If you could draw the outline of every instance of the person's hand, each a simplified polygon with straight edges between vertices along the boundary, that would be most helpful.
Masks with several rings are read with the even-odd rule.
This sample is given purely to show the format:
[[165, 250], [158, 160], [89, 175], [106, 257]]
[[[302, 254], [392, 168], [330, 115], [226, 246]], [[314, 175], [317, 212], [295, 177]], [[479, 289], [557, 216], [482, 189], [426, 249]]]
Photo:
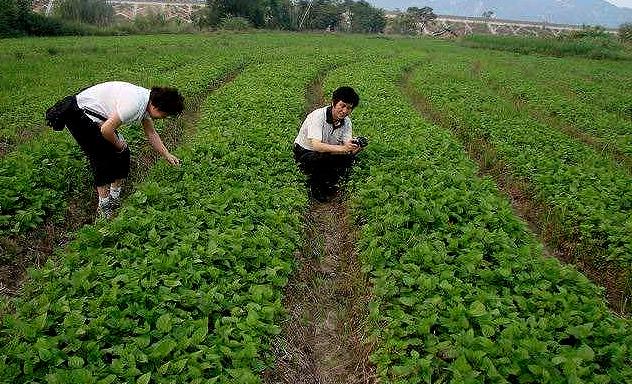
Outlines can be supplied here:
[[351, 141], [352, 140], [348, 140], [343, 145], [346, 151], [344, 152], [347, 154], [353, 154], [357, 153], [360, 149], [360, 146], [359, 146]]
[[122, 153], [127, 148], [127, 144], [125, 140], [121, 134], [117, 132], [115, 132], [116, 141], [115, 144], [116, 149], [117, 147], [118, 153]]
[[175, 156], [170, 153], [168, 153], [165, 155], [165, 159], [171, 164], [175, 166], [179, 166], [180, 164], [180, 160]]
[[116, 146], [118, 150], [118, 153], [120, 153], [124, 152], [127, 147], [127, 145], [126, 141], [122, 139], [118, 139], [116, 142]]

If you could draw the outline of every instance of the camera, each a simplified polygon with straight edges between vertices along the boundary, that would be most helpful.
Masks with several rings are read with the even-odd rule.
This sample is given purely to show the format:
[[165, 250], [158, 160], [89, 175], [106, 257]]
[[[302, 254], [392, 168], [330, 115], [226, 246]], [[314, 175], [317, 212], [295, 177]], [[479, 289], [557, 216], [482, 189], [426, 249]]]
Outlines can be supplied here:
[[360, 136], [358, 137], [352, 138], [351, 142], [357, 145], [362, 148], [366, 147], [368, 144], [368, 138]]

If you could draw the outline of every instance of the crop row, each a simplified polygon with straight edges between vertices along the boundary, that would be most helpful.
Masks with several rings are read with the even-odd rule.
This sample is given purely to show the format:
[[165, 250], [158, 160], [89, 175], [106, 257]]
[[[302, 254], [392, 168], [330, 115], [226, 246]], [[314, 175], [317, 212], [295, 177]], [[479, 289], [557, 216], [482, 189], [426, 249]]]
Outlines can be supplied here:
[[[343, 83], [356, 87], [363, 100], [353, 116], [355, 132], [372, 138], [353, 179], [353, 203], [362, 232], [359, 248], [374, 288], [370, 327], [378, 345], [372, 357], [384, 382], [623, 382], [632, 379], [629, 324], [610, 315], [599, 297], [600, 291], [583, 276], [551, 259], [543, 259], [538, 245], [489, 179], [478, 179], [476, 167], [468, 160], [458, 142], [447, 132], [428, 124], [414, 112], [395, 86], [405, 68], [445, 53], [440, 44], [335, 36], [238, 35], [229, 43], [241, 46], [253, 57], [236, 79], [210, 95], [203, 106], [197, 137], [175, 153], [183, 160], [180, 169], [160, 163], [127, 201], [116, 220], [83, 228], [73, 243], [39, 271], [33, 271], [22, 296], [6, 305], [14, 314], [4, 316], [0, 330], [0, 382], [160, 382], [260, 382], [257, 376], [270, 362], [267, 350], [281, 313], [281, 292], [292, 269], [292, 254], [299, 243], [300, 221], [305, 199], [289, 149], [303, 114], [303, 95], [306, 84], [334, 64], [339, 67], [326, 78], [326, 93]], [[183, 66], [188, 82], [202, 86], [218, 58], [207, 58], [204, 64]], [[433, 87], [444, 78], [430, 78]]]
[[[139, 56], [137, 51], [129, 48], [118, 56], [107, 51], [101, 52], [104, 56], [93, 57], [82, 49], [68, 61], [62, 59], [57, 63], [46, 62], [41, 72], [46, 75], [66, 71], [74, 71], [66, 67], [74, 60], [84, 59], [83, 65], [91, 66], [89, 71], [80, 66], [83, 71], [81, 76], [72, 76], [69, 84], [62, 83], [67, 76], [55, 76], [45, 90], [49, 93], [21, 90], [34, 100], [27, 104], [26, 116], [22, 116], [19, 107], [14, 107], [15, 101], [10, 102], [12, 112], [19, 112], [12, 117], [9, 127], [16, 127], [23, 122], [35, 122], [43, 126], [42, 116], [45, 108], [67, 93], [78, 90], [80, 81], [84, 86], [106, 80], [120, 79], [145, 85], [162, 84], [179, 87], [186, 96], [202, 92], [210, 85], [247, 61], [244, 50], [234, 49], [226, 52], [226, 46], [217, 45], [218, 39], [201, 44], [196, 57], [186, 53], [190, 51], [176, 45], [172, 53], [159, 55], [160, 44], [156, 44], [146, 53], [153, 59], [145, 63], [128, 59]], [[20, 233], [37, 226], [46, 218], [55, 221], [63, 220], [69, 196], [91, 190], [90, 182], [85, 159], [67, 130], [59, 133], [47, 128], [0, 159], [0, 181], [3, 186], [0, 196], [0, 235], [11, 233]], [[122, 129], [125, 136], [139, 141], [142, 135], [138, 126]], [[130, 61], [117, 67], [110, 67], [106, 59], [113, 55], [123, 62]], [[112, 39], [101, 43], [107, 47], [112, 44]], [[33, 87], [33, 83], [27, 82], [23, 87]], [[161, 46], [169, 46], [169, 40]], [[37, 55], [33, 61], [41, 60]], [[7, 76], [15, 81], [16, 77]]]
[[183, 165], [177, 170], [161, 164], [128, 200], [117, 218], [110, 224], [84, 228], [68, 251], [60, 255], [60, 265], [49, 265], [35, 273], [22, 298], [15, 302], [16, 314], [5, 317], [2, 332], [3, 345], [0, 355], [1, 381], [96, 382], [235, 382], [244, 383], [257, 381], [255, 374], [264, 367], [264, 352], [270, 336], [279, 330], [275, 323], [281, 312], [280, 293], [292, 268], [292, 253], [298, 244], [299, 216], [305, 201], [288, 146], [288, 136], [293, 134], [302, 113], [304, 86], [336, 55], [333, 48], [328, 55], [315, 55], [311, 46], [277, 50], [278, 58], [257, 57], [263, 65], [247, 67], [234, 81], [213, 93], [205, 103], [198, 136], [191, 145], [178, 151]]
[[[535, 119], [526, 111], [518, 108], [495, 90], [487, 88], [479, 76], [471, 71], [471, 62], [464, 56], [445, 56], [440, 60], [434, 60], [422, 66], [415, 72], [412, 84], [442, 113], [470, 133], [473, 139], [484, 138], [492, 145], [500, 157], [511, 168], [513, 175], [528, 181], [531, 185], [536, 199], [550, 209], [542, 213], [544, 225], [550, 224], [559, 226], [567, 239], [574, 239], [578, 242], [577, 255], [595, 260], [606, 259], [614, 261], [627, 270], [632, 253], [632, 191], [629, 187], [632, 179], [625, 170], [587, 145]], [[428, 77], [436, 80], [428, 82]]]
[[56, 100], [98, 82], [123, 79], [136, 83], [150, 85], [157, 81], [162, 81], [164, 75], [195, 59], [195, 54], [190, 50], [184, 50], [180, 45], [164, 40], [159, 44], [150, 44], [152, 38], [145, 37], [133, 40], [105, 38], [101, 39], [73, 38], [3, 41], [0, 66], [3, 76], [0, 81], [0, 140], [4, 145], [3, 152], [10, 152], [15, 146], [30, 140], [47, 130], [43, 122], [44, 111]]
[[610, 63], [606, 66], [601, 63], [595, 63], [582, 59], [567, 60], [562, 62], [548, 58], [529, 58], [500, 55], [480, 55], [478, 63], [482, 78], [496, 88], [505, 90], [519, 100], [526, 103], [532, 108], [549, 116], [553, 116], [577, 129], [598, 139], [605, 148], [613, 147], [630, 157], [632, 157], [632, 112], [632, 84], [630, 80], [632, 72], [627, 66], [617, 62]]
[[[377, 343], [372, 358], [382, 381], [391, 383], [480, 382], [501, 383], [626, 382], [632, 379], [632, 334], [629, 323], [612, 316], [604, 304], [601, 290], [572, 268], [561, 266], [556, 259], [542, 257], [542, 249], [490, 180], [478, 178], [476, 166], [466, 156], [459, 142], [450, 133], [423, 120], [407, 103], [396, 87], [401, 74], [416, 63], [422, 67], [424, 86], [419, 88], [432, 94], [448, 80], [425, 66], [436, 53], [432, 48], [419, 60], [418, 53], [402, 52], [394, 58], [379, 57], [337, 70], [326, 81], [327, 87], [346, 81], [356, 86], [363, 98], [361, 107], [354, 111], [354, 125], [358, 131], [369, 136], [371, 142], [354, 177], [353, 207], [361, 226], [360, 253], [373, 285], [373, 298], [368, 326]], [[456, 99], [460, 94], [445, 92]]]

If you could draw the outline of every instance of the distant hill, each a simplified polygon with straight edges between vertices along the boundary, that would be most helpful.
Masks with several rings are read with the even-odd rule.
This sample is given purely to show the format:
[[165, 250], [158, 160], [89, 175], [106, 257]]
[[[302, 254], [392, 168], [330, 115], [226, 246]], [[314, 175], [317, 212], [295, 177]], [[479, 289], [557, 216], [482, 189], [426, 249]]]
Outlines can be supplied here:
[[496, 18], [504, 19], [534, 21], [538, 22], [545, 21], [551, 23], [581, 25], [599, 25], [611, 28], [615, 28], [626, 22], [632, 22], [632, 9], [617, 7], [603, 0], [520, 0], [516, 1], [498, 0], [368, 0], [375, 6], [390, 10], [399, 9], [403, 10], [414, 6], [419, 7], [428, 6], [432, 8], [436, 14], [480, 17], [484, 11], [493, 11]]

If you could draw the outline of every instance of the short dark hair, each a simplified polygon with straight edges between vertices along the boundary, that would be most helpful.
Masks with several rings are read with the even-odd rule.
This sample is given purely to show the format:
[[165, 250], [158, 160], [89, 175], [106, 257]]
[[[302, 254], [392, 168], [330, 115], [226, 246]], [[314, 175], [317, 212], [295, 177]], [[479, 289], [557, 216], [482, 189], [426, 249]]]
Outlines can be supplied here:
[[150, 103], [159, 110], [170, 116], [180, 115], [184, 109], [184, 98], [176, 88], [164, 87], [153, 87], [150, 92]]
[[332, 100], [334, 105], [338, 103], [338, 101], [342, 101], [348, 104], [351, 104], [354, 108], [358, 106], [360, 100], [358, 95], [353, 88], [346, 86], [342, 86], [335, 90], [332, 95]]

